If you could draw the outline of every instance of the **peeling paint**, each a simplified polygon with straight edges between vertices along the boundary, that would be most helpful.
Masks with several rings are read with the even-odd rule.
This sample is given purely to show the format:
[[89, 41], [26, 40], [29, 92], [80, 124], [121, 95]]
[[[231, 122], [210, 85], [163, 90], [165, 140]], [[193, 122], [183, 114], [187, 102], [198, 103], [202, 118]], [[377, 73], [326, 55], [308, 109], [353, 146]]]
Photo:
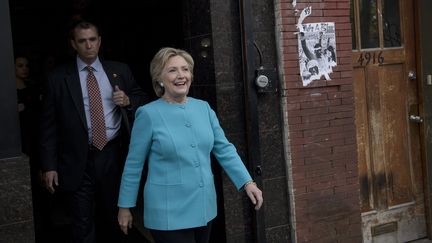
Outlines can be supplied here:
[[[363, 242], [366, 243], [376, 243], [399, 242], [407, 242], [412, 240], [421, 238], [426, 236], [426, 231], [424, 213], [421, 209], [423, 207], [419, 207], [412, 203], [408, 203], [396, 208], [390, 208], [385, 211], [373, 211], [362, 214]], [[378, 236], [372, 236], [372, 228], [381, 225], [392, 222], [397, 222], [398, 227], [396, 232], [386, 234]], [[385, 236], [385, 235], [394, 237], [395, 240], [391, 241], [386, 240], [381, 236]]]
[[[297, 22], [296, 26], [299, 31], [300, 32], [304, 32], [303, 26], [303, 22], [307, 16], [308, 17], [312, 12], [312, 7], [310, 6], [305, 8], [304, 8], [301, 13]], [[298, 32], [297, 33], [298, 35]]]

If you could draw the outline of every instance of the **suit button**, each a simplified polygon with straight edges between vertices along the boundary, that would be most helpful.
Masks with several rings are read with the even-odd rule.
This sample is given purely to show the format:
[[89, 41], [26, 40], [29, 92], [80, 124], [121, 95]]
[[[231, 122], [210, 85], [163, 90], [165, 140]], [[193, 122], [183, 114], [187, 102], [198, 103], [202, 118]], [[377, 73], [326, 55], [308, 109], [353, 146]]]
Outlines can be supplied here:
[[190, 123], [186, 123], [185, 126], [189, 128], [191, 127], [191, 124]]
[[204, 183], [203, 185], [203, 182], [200, 182], [199, 185], [199, 187], [203, 187]]
[[194, 144], [189, 145], [193, 148], [195, 148], [197, 146]]
[[200, 165], [201, 164], [197, 161], [194, 161], [194, 165], [195, 167], [199, 167]]

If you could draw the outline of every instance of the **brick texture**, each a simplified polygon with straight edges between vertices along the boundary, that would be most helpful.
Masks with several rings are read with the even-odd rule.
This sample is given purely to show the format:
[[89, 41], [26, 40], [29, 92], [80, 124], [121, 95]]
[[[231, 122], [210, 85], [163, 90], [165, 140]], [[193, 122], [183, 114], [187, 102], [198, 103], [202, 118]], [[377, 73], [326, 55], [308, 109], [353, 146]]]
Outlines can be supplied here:
[[[290, 189], [292, 193], [290, 200], [294, 201], [292, 219], [296, 242], [362, 242], [356, 147], [356, 138], [354, 118], [353, 79], [351, 57], [351, 39], [350, 6], [349, 0], [320, 0], [296, 1], [295, 9], [291, 1], [280, 0], [275, 2], [277, 35], [280, 55], [280, 64], [283, 93], [285, 133], [285, 142], [291, 151], [287, 155], [290, 166], [292, 184]], [[298, 58], [298, 47], [296, 23], [301, 10], [307, 6], [312, 6], [312, 14], [305, 19], [303, 23], [325, 22], [335, 22], [336, 32], [336, 43], [337, 65], [330, 76], [331, 80], [317, 80], [304, 87], [301, 79]]]

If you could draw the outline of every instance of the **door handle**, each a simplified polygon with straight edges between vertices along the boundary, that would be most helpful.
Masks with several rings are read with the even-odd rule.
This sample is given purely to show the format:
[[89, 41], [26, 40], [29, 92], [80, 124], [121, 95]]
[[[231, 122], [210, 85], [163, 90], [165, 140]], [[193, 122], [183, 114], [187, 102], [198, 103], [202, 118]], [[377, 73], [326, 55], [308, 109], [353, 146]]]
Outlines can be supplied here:
[[408, 75], [408, 79], [411, 80], [416, 80], [417, 79], [416, 74], [414, 71], [409, 71]]
[[412, 122], [417, 123], [421, 123], [423, 122], [423, 118], [417, 115], [409, 115], [409, 120]]

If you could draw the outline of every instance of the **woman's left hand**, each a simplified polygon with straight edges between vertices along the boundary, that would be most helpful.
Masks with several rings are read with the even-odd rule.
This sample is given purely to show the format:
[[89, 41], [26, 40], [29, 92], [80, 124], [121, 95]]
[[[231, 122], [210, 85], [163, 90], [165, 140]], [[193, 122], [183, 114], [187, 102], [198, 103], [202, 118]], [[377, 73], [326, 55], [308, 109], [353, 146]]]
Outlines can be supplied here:
[[121, 229], [123, 233], [127, 235], [128, 233], [128, 229], [131, 229], [132, 227], [133, 221], [133, 217], [129, 208], [119, 208], [118, 217], [118, 222]]
[[259, 210], [261, 207], [263, 203], [262, 191], [257, 187], [255, 183], [250, 183], [246, 185], [245, 186], [244, 191], [245, 189], [246, 193], [252, 202], [255, 206], [255, 210]]

